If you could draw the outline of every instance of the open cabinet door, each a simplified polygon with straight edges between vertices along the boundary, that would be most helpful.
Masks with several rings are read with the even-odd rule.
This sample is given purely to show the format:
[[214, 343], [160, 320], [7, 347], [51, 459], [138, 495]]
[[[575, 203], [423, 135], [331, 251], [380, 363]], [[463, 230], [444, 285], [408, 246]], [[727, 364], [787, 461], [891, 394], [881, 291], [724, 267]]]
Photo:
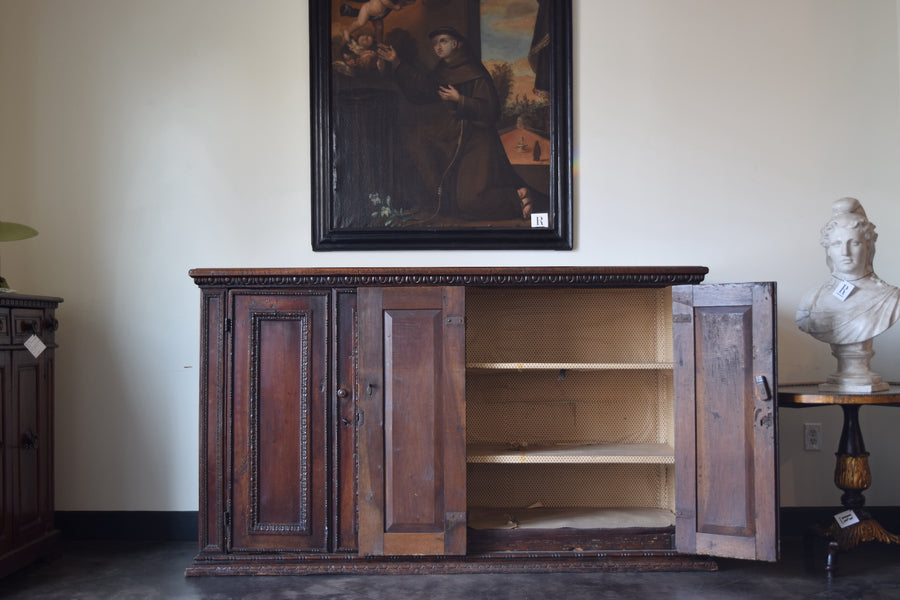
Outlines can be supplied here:
[[676, 547], [680, 552], [771, 561], [778, 560], [778, 517], [776, 424], [775, 291], [775, 283], [681, 286], [673, 287], [676, 433]]
[[464, 287], [424, 287], [420, 288], [361, 288], [358, 292], [359, 320], [359, 373], [360, 423], [359, 440], [359, 552], [364, 555], [465, 555], [466, 501], [465, 413], [464, 409], [465, 371]]

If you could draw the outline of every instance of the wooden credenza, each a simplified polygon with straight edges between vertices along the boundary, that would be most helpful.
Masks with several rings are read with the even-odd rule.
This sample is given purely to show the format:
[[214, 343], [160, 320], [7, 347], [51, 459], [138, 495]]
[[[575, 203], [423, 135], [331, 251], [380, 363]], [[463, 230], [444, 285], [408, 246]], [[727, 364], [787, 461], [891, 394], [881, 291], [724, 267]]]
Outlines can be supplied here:
[[[53, 418], [55, 332], [58, 325], [54, 312], [61, 299], [9, 293], [1, 293], [0, 298], [0, 578], [40, 558], [50, 558], [59, 554], [59, 533], [54, 527]], [[35, 357], [24, 345], [34, 334], [47, 347]]]
[[706, 267], [542, 268], [197, 269], [190, 272], [201, 291], [200, 550], [186, 574], [205, 575], [407, 572], [411, 573], [715, 569], [714, 555], [776, 561], [778, 554], [775, 427], [774, 284], [701, 285]]

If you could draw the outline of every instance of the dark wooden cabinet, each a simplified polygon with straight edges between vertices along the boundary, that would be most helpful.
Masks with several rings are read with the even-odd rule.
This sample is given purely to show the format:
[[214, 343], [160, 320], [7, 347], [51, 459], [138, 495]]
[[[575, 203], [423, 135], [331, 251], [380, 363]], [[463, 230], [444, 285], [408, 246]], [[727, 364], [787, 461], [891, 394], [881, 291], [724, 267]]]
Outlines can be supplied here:
[[713, 555], [775, 561], [778, 554], [775, 425], [774, 284], [700, 285], [706, 268], [549, 268], [195, 270], [190, 273], [202, 290], [200, 550], [187, 574], [284, 574], [344, 572], [459, 572], [714, 569]]
[[[0, 295], [0, 577], [41, 558], [55, 557], [59, 552], [59, 532], [54, 529], [53, 445], [54, 358], [56, 321], [55, 309], [61, 299], [6, 293]], [[25, 342], [34, 335], [47, 347], [34, 356], [26, 347]]]

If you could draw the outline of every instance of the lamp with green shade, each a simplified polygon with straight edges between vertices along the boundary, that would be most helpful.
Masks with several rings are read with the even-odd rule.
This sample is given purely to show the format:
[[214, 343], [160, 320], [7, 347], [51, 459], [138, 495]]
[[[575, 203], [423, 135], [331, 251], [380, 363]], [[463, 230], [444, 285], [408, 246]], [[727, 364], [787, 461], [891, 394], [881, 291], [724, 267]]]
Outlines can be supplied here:
[[[21, 240], [33, 237], [38, 234], [37, 230], [23, 224], [0, 221], [0, 242]], [[0, 293], [11, 291], [5, 278], [0, 273]]]

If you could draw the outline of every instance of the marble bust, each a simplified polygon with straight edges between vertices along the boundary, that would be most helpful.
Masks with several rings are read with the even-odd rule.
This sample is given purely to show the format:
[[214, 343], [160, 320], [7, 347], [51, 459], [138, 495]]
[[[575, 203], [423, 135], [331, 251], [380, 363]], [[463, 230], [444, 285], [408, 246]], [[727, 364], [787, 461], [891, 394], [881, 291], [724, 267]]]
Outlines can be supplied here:
[[819, 287], [811, 291], [801, 300], [796, 317], [799, 328], [819, 340], [831, 344], [832, 353], [838, 360], [838, 372], [830, 376], [820, 388], [827, 391], [854, 392], [868, 392], [885, 390], [890, 387], [868, 368], [872, 354], [872, 338], [884, 332], [900, 318], [900, 289], [886, 283], [874, 273], [873, 262], [877, 237], [874, 224], [869, 221], [859, 201], [852, 198], [843, 198], [833, 203], [831, 217], [822, 230], [820, 242], [825, 249], [826, 261], [832, 276]]

